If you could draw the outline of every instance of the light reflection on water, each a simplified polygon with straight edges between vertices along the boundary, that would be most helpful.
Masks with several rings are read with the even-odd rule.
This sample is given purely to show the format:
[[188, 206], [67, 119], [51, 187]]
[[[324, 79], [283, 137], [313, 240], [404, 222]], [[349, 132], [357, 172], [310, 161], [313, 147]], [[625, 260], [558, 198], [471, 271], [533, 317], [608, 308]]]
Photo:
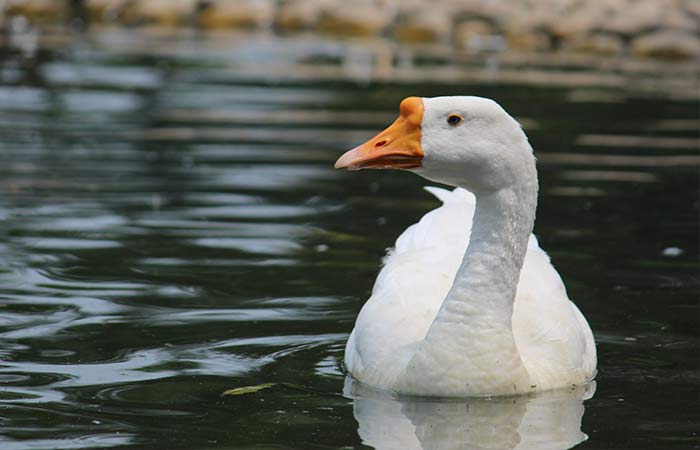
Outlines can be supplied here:
[[[570, 75], [554, 64], [505, 56], [501, 66], [485, 70], [475, 61], [397, 67], [387, 71], [381, 51], [362, 44], [293, 39], [211, 37], [169, 41], [106, 33], [58, 51], [46, 51], [31, 62], [5, 48], [0, 75], [0, 219], [0, 411], [2, 448], [247, 448], [253, 445], [295, 447], [452, 448], [467, 445], [501, 448], [567, 448], [588, 437], [584, 448], [681, 448], [697, 444], [697, 328], [698, 110], [692, 91], [694, 69], [636, 66], [612, 73], [593, 67]], [[596, 334], [601, 359], [596, 396], [585, 390], [514, 399], [448, 401], [399, 399], [346, 384], [341, 364], [344, 343], [375, 276], [381, 255], [403, 229], [437, 204], [421, 188], [425, 181], [404, 173], [340, 173], [330, 169], [338, 154], [392, 121], [399, 100], [407, 95], [467, 94], [495, 97], [524, 124], [538, 157], [542, 190], [536, 231]], [[239, 397], [220, 397], [227, 388], [276, 382], [272, 388]]]

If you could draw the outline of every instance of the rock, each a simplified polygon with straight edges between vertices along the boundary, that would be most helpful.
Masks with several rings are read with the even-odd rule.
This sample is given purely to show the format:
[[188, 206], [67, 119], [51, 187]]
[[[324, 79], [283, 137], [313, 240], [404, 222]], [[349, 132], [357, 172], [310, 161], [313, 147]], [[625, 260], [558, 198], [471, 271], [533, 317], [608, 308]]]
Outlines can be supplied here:
[[503, 50], [506, 44], [505, 37], [496, 31], [493, 25], [482, 20], [474, 19], [470, 19], [457, 24], [454, 29], [454, 42], [460, 48], [475, 52], [484, 51], [494, 51]]
[[197, 0], [140, 0], [138, 1], [130, 1], [126, 3], [122, 11], [121, 20], [130, 25], [155, 25], [167, 27], [176, 27], [190, 24], [194, 15], [196, 8]]
[[123, 9], [127, 6], [128, 0], [86, 0], [85, 5], [88, 15], [89, 20], [92, 22], [114, 22], [122, 13]]
[[454, 19], [460, 22], [472, 19], [490, 20], [496, 22], [506, 18], [513, 13], [513, 10], [518, 8], [517, 2], [510, 2], [502, 0], [452, 0], [445, 5]]
[[634, 56], [641, 57], [646, 57], [675, 60], [679, 60], [695, 58], [700, 58], [700, 40], [697, 35], [682, 31], [676, 30], [662, 30], [640, 36], [632, 41], [631, 48], [631, 52]]
[[[681, 7], [680, 0], [633, 1], [629, 0], [615, 0], [601, 9], [603, 14], [591, 25], [589, 29], [597, 29], [621, 35], [629, 38], [661, 28], [684, 29], [690, 31], [697, 31], [698, 27], [697, 20]], [[693, 1], [700, 4], [697, 0]]]
[[[656, 26], [669, 29], [684, 30], [693, 33], [698, 33], [700, 25], [698, 21], [699, 17], [694, 17], [686, 11], [679, 8], [668, 8], [663, 10], [661, 16], [657, 19]], [[696, 0], [696, 4], [700, 5], [700, 1]]]
[[338, 1], [334, 1], [333, 3], [323, 7], [320, 14], [317, 27], [319, 31], [331, 34], [354, 36], [372, 36], [378, 34], [389, 25], [391, 17], [388, 10], [379, 5], [373, 3]]
[[396, 39], [406, 42], [419, 43], [445, 42], [449, 38], [451, 31], [451, 21], [450, 17], [446, 11], [436, 10], [434, 8], [430, 10], [421, 9], [403, 13], [398, 15], [393, 28], [393, 34]]
[[272, 24], [274, 13], [274, 6], [271, 0], [219, 0], [217, 1], [208, 1], [198, 17], [198, 23], [202, 28], [209, 29], [234, 28], [245, 28], [268, 27]]
[[693, 16], [696, 20], [700, 18], [700, 2], [696, 0], [682, 0], [682, 9], [687, 13]]
[[389, 32], [397, 41], [427, 43], [444, 42], [469, 51], [499, 51], [508, 48], [525, 51], [552, 51], [560, 48], [603, 55], [634, 55], [640, 57], [683, 59], [698, 57], [700, 10], [700, 0], [442, 0], [429, 3], [422, 0], [96, 0], [0, 0], [0, 22], [6, 16], [25, 21], [32, 26], [45, 27], [51, 24], [69, 24], [75, 27], [87, 22], [120, 22], [127, 25], [150, 24], [171, 27], [187, 26], [195, 23], [205, 29], [261, 28], [274, 24], [279, 31], [312, 30], [338, 35], [373, 36]]
[[8, 16], [21, 15], [26, 17], [30, 22], [37, 23], [53, 23], [64, 22], [68, 17], [68, 2], [55, 0], [9, 0], [5, 2], [5, 14]]
[[512, 28], [508, 28], [505, 37], [509, 48], [521, 51], [545, 51], [551, 49], [551, 39], [549, 35], [543, 31], [534, 29]]
[[512, 12], [503, 19], [503, 25], [509, 47], [516, 50], [525, 51], [542, 51], [555, 49], [561, 39], [559, 31], [553, 26], [554, 22], [555, 12], [550, 8], [545, 8], [543, 4], [537, 3], [532, 5], [530, 9], [526, 11], [524, 10], [517, 14]]
[[609, 56], [620, 55], [624, 52], [625, 46], [624, 42], [619, 36], [608, 34], [601, 34], [583, 33], [577, 35], [571, 36], [567, 39], [566, 43], [572, 50], [585, 53], [590, 53]]
[[591, 2], [571, 4], [568, 8], [564, 8], [554, 14], [550, 14], [544, 18], [540, 26], [542, 29], [546, 29], [554, 38], [563, 41], [573, 41], [586, 37], [595, 26], [602, 21], [604, 12], [599, 3]]
[[310, 29], [316, 26], [320, 12], [319, 2], [312, 0], [293, 0], [281, 3], [275, 16], [274, 20], [275, 26], [281, 30], [292, 31]]

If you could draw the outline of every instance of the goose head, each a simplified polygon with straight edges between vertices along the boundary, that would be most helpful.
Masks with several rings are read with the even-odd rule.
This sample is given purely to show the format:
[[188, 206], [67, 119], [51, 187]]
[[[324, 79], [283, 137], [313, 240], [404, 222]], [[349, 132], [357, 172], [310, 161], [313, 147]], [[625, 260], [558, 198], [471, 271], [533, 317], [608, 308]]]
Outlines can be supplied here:
[[400, 115], [393, 124], [373, 138], [342, 155], [335, 164], [335, 168], [352, 170], [367, 169], [400, 169], [412, 171], [432, 181], [465, 188], [475, 193], [497, 191], [536, 178], [533, 152], [520, 125], [493, 100], [471, 96], [453, 96], [429, 98], [410, 97], [403, 100], [400, 105]]

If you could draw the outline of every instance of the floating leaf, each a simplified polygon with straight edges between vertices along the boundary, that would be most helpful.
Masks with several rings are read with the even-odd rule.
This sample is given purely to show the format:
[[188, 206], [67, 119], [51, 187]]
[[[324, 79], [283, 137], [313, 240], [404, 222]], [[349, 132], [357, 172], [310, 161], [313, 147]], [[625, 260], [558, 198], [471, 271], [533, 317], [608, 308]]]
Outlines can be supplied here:
[[261, 390], [269, 388], [277, 384], [272, 382], [268, 383], [263, 383], [258, 385], [246, 386], [225, 390], [220, 396], [237, 395], [243, 395], [257, 392]]

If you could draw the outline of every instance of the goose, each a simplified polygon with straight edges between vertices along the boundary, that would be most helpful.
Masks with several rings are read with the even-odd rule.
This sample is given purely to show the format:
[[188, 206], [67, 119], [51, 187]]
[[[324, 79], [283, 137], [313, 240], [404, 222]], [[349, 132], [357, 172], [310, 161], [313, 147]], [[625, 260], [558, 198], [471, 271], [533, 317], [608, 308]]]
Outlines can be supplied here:
[[362, 308], [346, 344], [344, 366], [356, 381], [395, 393], [420, 396], [459, 397], [516, 395], [582, 385], [594, 379], [597, 361], [594, 339], [586, 319], [570, 299], [561, 278], [532, 234], [539, 190], [534, 152], [518, 122], [493, 100], [474, 96], [450, 96], [429, 98], [409, 97], [400, 103], [400, 115], [393, 124], [368, 141], [344, 153], [335, 163], [336, 169], [399, 169], [413, 172], [431, 181], [456, 187], [453, 191], [429, 186], [427, 190], [443, 203], [403, 232], [385, 258], [369, 298]]

